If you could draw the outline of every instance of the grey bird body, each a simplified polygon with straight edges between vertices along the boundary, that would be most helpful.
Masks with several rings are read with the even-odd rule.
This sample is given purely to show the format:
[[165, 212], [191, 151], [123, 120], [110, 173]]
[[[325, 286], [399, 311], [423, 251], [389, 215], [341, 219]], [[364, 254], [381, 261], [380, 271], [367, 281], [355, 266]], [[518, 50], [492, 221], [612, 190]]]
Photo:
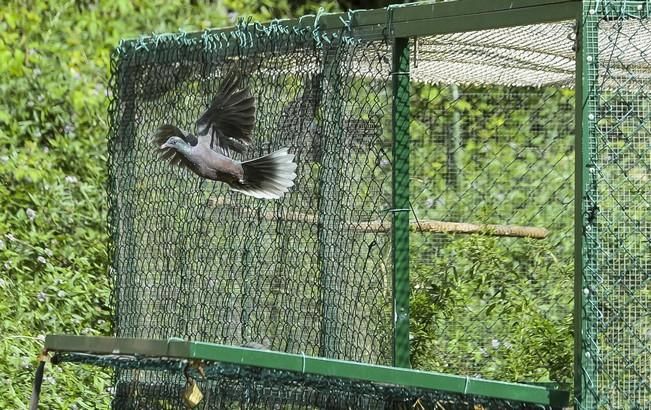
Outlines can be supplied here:
[[186, 156], [190, 169], [203, 178], [225, 182], [230, 184], [243, 183], [244, 179], [244, 173], [241, 163], [232, 159], [213, 150], [206, 144], [201, 142], [194, 146], [190, 146]]
[[287, 148], [280, 149], [262, 157], [242, 162], [230, 158], [230, 151], [243, 152], [251, 143], [251, 135], [255, 122], [255, 100], [248, 89], [239, 87], [240, 79], [235, 73], [229, 73], [224, 79], [217, 94], [208, 108], [196, 122], [197, 137], [173, 125], [167, 124], [160, 126], [154, 135], [153, 142], [159, 148], [162, 159], [167, 160], [172, 164], [185, 167], [204, 178], [227, 183], [231, 189], [257, 198], [274, 199], [282, 197], [294, 183], [296, 166], [293, 154], [289, 154]]

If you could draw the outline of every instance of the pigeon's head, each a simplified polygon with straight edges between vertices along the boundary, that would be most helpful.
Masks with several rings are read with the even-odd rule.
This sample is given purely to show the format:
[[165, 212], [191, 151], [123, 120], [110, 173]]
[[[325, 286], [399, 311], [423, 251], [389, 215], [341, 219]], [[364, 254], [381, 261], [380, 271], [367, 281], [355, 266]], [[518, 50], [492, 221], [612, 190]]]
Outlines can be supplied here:
[[190, 145], [182, 138], [177, 136], [171, 136], [162, 146], [161, 144], [160, 149], [171, 148], [182, 152], [186, 151], [190, 149]]

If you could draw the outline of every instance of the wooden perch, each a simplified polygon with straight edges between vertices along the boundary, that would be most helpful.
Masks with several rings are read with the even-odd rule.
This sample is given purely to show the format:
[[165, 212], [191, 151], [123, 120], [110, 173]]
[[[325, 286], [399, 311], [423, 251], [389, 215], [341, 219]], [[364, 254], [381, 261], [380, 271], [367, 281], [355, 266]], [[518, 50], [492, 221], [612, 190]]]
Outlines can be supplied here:
[[[417, 222], [410, 222], [410, 231], [428, 233], [449, 233], [472, 234], [484, 234], [492, 236], [521, 237], [526, 237], [536, 239], [545, 239], [550, 232], [545, 228], [511, 225], [483, 224], [478, 224], [429, 220], [425, 220]], [[362, 222], [357, 224], [352, 228], [364, 232], [389, 232], [391, 228], [390, 223], [386, 222], [383, 223], [375, 221], [370, 222]]]
[[[423, 220], [418, 222], [411, 222], [409, 226], [411, 231], [415, 232], [432, 233], [473, 234], [483, 234], [491, 236], [518, 237], [525, 237], [535, 239], [545, 239], [550, 233], [546, 228], [512, 225], [486, 224], [479, 224], [430, 220]], [[241, 209], [241, 214], [261, 218], [268, 221], [282, 221], [315, 224], [320, 223], [317, 215], [295, 212], [282, 212], [280, 216], [275, 212], [269, 211], [261, 213], [251, 209]], [[391, 229], [390, 221], [364, 221], [355, 223], [345, 222], [344, 229], [350, 230], [362, 233], [388, 233]], [[209, 198], [209, 206], [223, 206], [236, 207], [237, 205], [232, 203], [223, 197]]]

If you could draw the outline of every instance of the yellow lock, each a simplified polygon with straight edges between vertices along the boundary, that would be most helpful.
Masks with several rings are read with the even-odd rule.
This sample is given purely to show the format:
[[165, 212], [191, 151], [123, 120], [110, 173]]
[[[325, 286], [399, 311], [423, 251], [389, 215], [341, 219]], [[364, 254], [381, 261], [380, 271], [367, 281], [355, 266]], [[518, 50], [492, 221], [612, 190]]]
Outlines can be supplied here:
[[193, 379], [189, 379], [186, 386], [183, 396], [185, 403], [187, 407], [192, 408], [196, 407], [201, 401], [203, 399], [203, 395], [201, 391], [196, 383]]

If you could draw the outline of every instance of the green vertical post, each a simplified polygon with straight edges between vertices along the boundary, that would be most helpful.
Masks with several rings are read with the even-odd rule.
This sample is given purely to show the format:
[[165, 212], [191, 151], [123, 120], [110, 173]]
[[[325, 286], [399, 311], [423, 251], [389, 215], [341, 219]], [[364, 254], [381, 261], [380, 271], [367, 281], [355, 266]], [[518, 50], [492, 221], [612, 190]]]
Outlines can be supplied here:
[[393, 45], [393, 102], [392, 113], [393, 135], [392, 155], [393, 159], [392, 182], [392, 206], [393, 210], [392, 233], [393, 277], [393, 313], [394, 325], [393, 358], [394, 366], [401, 367], [410, 367], [409, 326], [409, 295], [410, 291], [409, 278], [409, 148], [410, 141], [409, 132], [409, 101], [410, 97], [409, 54], [408, 38], [396, 38]]
[[593, 409], [597, 407], [597, 392], [598, 386], [597, 373], [596, 322], [597, 318], [594, 280], [596, 273], [595, 243], [596, 213], [596, 187], [594, 159], [594, 131], [596, 116], [596, 109], [598, 76], [597, 65], [598, 27], [594, 1], [583, 2], [583, 9], [577, 17], [575, 123], [576, 134], [575, 153], [575, 279], [574, 287], [575, 353], [574, 373], [575, 395], [575, 409]]

